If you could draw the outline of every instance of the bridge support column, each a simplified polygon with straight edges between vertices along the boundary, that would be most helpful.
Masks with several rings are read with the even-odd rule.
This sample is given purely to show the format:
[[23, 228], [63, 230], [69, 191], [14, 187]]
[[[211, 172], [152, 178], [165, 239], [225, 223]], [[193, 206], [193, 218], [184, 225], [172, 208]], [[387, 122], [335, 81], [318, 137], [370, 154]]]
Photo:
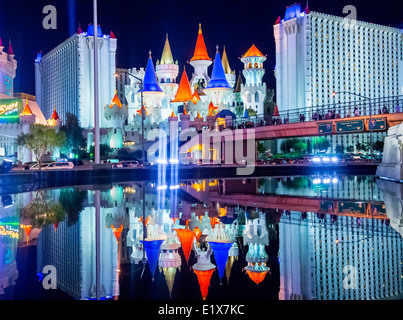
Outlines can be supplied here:
[[377, 176], [397, 181], [403, 182], [403, 160], [402, 162], [403, 154], [403, 123], [392, 127], [388, 130], [388, 134], [385, 139], [382, 162], [378, 167], [376, 172]]

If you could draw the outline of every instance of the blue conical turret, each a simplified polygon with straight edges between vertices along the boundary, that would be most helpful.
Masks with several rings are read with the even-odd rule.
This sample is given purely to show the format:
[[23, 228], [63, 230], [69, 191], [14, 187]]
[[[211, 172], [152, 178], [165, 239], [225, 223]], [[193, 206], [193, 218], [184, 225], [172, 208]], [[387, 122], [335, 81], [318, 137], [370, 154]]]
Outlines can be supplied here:
[[207, 86], [206, 85], [206, 89], [215, 88], [222, 88], [220, 87], [227, 88], [232, 88], [230, 84], [228, 82], [226, 78], [222, 62], [220, 55], [218, 51], [218, 47], [217, 45], [217, 50], [215, 58], [212, 72], [211, 79]]
[[[151, 51], [150, 51], [147, 65], [144, 77], [144, 82], [143, 80], [144, 86], [144, 91], [147, 92], [163, 92], [158, 83], [156, 75], [151, 56]], [[139, 92], [141, 91], [140, 89]]]

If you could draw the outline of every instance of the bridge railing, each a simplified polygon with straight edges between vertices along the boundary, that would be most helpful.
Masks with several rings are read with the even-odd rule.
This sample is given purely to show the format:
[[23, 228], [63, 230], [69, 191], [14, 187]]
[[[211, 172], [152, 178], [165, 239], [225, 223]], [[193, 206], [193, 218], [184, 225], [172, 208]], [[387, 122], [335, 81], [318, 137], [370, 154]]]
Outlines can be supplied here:
[[403, 95], [383, 98], [358, 100], [359, 101], [343, 102], [319, 106], [315, 106], [278, 112], [279, 116], [266, 115], [268, 116], [258, 115], [247, 118], [238, 118], [233, 120], [231, 125], [226, 127], [235, 129], [273, 125], [310, 121], [314, 121], [332, 119], [346, 118], [358, 116], [363, 116], [383, 114], [403, 112]]

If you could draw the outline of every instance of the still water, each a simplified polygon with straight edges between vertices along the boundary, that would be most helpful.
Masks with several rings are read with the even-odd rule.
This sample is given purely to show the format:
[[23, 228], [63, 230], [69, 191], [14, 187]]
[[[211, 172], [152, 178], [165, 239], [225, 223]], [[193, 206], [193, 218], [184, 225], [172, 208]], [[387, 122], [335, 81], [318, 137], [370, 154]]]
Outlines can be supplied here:
[[401, 299], [403, 291], [402, 185], [363, 176], [347, 176], [333, 175], [278, 178], [217, 179], [167, 182], [133, 182], [44, 190], [2, 196], [0, 208], [0, 300], [33, 299], [203, 300], [231, 299], [236, 300], [334, 300]]

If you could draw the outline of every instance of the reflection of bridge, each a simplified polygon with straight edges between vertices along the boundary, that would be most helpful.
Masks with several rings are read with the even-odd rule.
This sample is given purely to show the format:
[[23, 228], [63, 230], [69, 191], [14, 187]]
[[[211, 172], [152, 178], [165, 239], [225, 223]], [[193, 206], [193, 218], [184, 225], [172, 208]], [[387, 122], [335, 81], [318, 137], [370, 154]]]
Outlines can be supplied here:
[[[339, 216], [350, 216], [358, 218], [372, 218], [371, 207], [372, 206], [375, 219], [387, 220], [387, 218], [384, 201], [375, 200], [371, 201], [361, 189], [361, 196], [355, 197], [350, 194], [334, 194], [330, 197], [321, 197], [310, 195], [300, 194], [292, 195], [286, 194], [280, 195], [276, 194], [277, 185], [273, 188], [268, 187], [266, 192], [259, 192], [259, 180], [251, 179], [226, 179], [226, 183], [216, 180], [207, 182], [206, 181], [183, 184], [180, 189], [185, 193], [188, 193], [194, 199], [201, 203], [218, 203], [221, 207], [226, 206], [238, 206], [262, 209], [276, 209], [301, 212], [313, 212], [321, 214], [329, 214]], [[354, 185], [353, 188], [359, 188], [359, 185]], [[379, 196], [373, 199], [379, 199]]]
[[[240, 194], [230, 195], [219, 195], [216, 193], [210, 193], [209, 198], [212, 201], [220, 203], [220, 205], [237, 205], [241, 204], [246, 207], [252, 207], [264, 209], [277, 209], [301, 212], [311, 212], [346, 216], [350, 216], [358, 218], [372, 218], [372, 215], [370, 211], [371, 202], [366, 201], [331, 199], [311, 198], [307, 197], [291, 196], [263, 195], [244, 195]], [[378, 208], [373, 218], [378, 219], [388, 219], [384, 210], [384, 203], [376, 200], [373, 205]], [[345, 210], [340, 210], [343, 206], [347, 207], [352, 204], [357, 204], [357, 207], [362, 208], [359, 213], [350, 207]]]

